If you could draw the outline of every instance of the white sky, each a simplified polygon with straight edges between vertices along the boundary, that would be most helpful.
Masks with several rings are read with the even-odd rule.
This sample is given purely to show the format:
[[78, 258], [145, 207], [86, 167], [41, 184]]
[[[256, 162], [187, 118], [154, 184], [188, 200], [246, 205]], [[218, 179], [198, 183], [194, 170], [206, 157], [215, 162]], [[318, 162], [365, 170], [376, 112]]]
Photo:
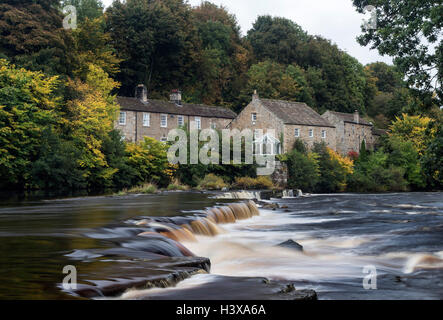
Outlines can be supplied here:
[[[388, 56], [383, 57], [378, 54], [377, 50], [370, 50], [369, 47], [362, 47], [357, 43], [356, 38], [361, 32], [360, 28], [363, 18], [368, 18], [361, 14], [358, 14], [352, 4], [352, 0], [239, 0], [209, 0], [213, 3], [225, 6], [229, 12], [235, 14], [243, 33], [246, 34], [258, 16], [268, 14], [274, 16], [284, 17], [292, 20], [298, 24], [311, 35], [320, 35], [331, 40], [344, 50], [364, 64], [378, 61], [382, 61], [388, 63], [392, 63], [392, 59]], [[195, 6], [200, 4], [202, 0], [187, 0], [191, 5]], [[102, 0], [105, 5], [110, 5], [113, 0]]]

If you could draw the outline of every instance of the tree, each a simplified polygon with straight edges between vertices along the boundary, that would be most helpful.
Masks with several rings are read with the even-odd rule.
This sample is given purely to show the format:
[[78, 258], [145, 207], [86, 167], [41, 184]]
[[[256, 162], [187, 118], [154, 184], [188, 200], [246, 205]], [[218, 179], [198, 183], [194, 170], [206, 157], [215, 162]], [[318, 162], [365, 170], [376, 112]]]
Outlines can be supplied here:
[[51, 75], [71, 75], [72, 57], [70, 50], [68, 48], [72, 46], [72, 39], [67, 31], [63, 29], [62, 24], [63, 16], [59, 8], [59, 1], [53, 0], [27, 0], [23, 1], [5, 0], [0, 5], [0, 56], [6, 57], [13, 63], [17, 65], [33, 71], [42, 71], [46, 74]]
[[196, 55], [198, 44], [198, 36], [192, 13], [191, 7], [182, 0], [128, 0], [124, 2], [117, 0], [106, 10], [107, 31], [111, 34], [111, 46], [117, 50], [119, 58], [123, 60], [120, 66], [121, 72], [117, 77], [118, 81], [122, 83], [120, 94], [132, 97], [137, 84], [145, 84], [151, 97], [156, 98], [166, 97], [172, 88], [180, 88], [184, 89], [200, 80], [195, 78], [198, 61]]
[[85, 82], [82, 82], [77, 79], [68, 81], [68, 88], [70, 92], [69, 99], [66, 103], [64, 110], [62, 121], [63, 130], [67, 136], [74, 141], [75, 145], [82, 151], [82, 155], [78, 160], [79, 167], [84, 169], [84, 178], [87, 179], [90, 186], [101, 186], [111, 180], [113, 175], [117, 172], [116, 168], [109, 167], [107, 160], [103, 152], [103, 142], [112, 130], [118, 107], [115, 101], [115, 97], [110, 93], [118, 86], [116, 82], [108, 77], [108, 75], [101, 69], [91, 64]]
[[253, 25], [252, 29], [248, 31], [247, 38], [250, 42], [254, 51], [256, 58], [260, 61], [269, 59], [278, 63], [285, 64], [290, 64], [297, 61], [300, 44], [308, 38], [307, 33], [298, 25], [289, 19], [277, 17], [268, 16], [259, 16]]
[[105, 23], [102, 17], [93, 19], [86, 18], [83, 22], [80, 27], [73, 31], [74, 45], [74, 54], [76, 63], [73, 72], [74, 75], [84, 81], [85, 81], [89, 70], [89, 66], [92, 64], [100, 68], [110, 76], [115, 76], [119, 71], [119, 64], [121, 61], [116, 55], [115, 50], [110, 45], [110, 37], [109, 33], [105, 33]]
[[[390, 127], [391, 135], [413, 143], [415, 150], [422, 156], [430, 137], [427, 133], [427, 129], [431, 119], [427, 117], [417, 116], [411, 116], [403, 113], [402, 117], [396, 117], [396, 120], [392, 123]], [[434, 133], [430, 133], [431, 137]]]
[[62, 0], [62, 7], [66, 6], [71, 5], [75, 7], [77, 11], [77, 21], [81, 26], [86, 19], [93, 20], [102, 16], [103, 12], [104, 6], [101, 0]]
[[143, 141], [139, 143], [129, 143], [126, 148], [126, 150], [128, 157], [128, 164], [135, 169], [136, 176], [132, 184], [143, 183], [149, 182], [150, 183], [161, 184], [167, 186], [175, 171], [175, 166], [168, 163], [167, 154], [168, 146], [165, 144], [149, 137], [145, 137]]
[[60, 101], [54, 93], [59, 83], [57, 77], [49, 77], [40, 72], [34, 72], [23, 69], [10, 64], [4, 59], [0, 59], [0, 174], [2, 186], [23, 188], [29, 185], [31, 168], [33, 163], [38, 157], [39, 150], [43, 143], [42, 132], [52, 132], [52, 127], [57, 125], [61, 118], [57, 111]]
[[426, 176], [427, 185], [438, 190], [443, 190], [443, 125], [440, 121], [440, 123], [436, 123], [429, 127], [428, 130], [432, 130], [430, 128], [436, 127], [435, 137], [430, 141], [425, 150], [424, 155], [422, 159], [422, 166]]
[[363, 34], [356, 39], [363, 46], [371, 45], [372, 49], [377, 49], [381, 55], [388, 55], [394, 57], [394, 62], [402, 73], [407, 77], [408, 83], [429, 92], [435, 89], [441, 102], [443, 95], [441, 85], [443, 78], [443, 40], [441, 33], [443, 26], [443, 6], [441, 1], [429, 0], [414, 0], [406, 1], [384, 0], [371, 1], [363, 0], [352, 0], [358, 12], [362, 13], [366, 5], [371, 4], [375, 5], [377, 16], [377, 25], [376, 29], [363, 30]]
[[306, 192], [313, 192], [315, 189], [320, 177], [320, 171], [319, 167], [318, 158], [316, 154], [310, 153], [305, 153], [295, 150], [288, 154], [286, 162], [288, 166], [288, 187], [292, 189], [300, 189]]

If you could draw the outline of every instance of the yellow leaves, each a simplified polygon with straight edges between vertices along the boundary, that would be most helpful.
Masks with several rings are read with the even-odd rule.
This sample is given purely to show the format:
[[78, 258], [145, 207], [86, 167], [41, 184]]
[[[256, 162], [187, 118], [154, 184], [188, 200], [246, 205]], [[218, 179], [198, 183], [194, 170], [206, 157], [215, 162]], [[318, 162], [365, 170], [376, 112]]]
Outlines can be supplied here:
[[416, 150], [422, 155], [427, 144], [427, 140], [435, 135], [435, 130], [431, 131], [431, 133], [429, 137], [426, 136], [426, 131], [431, 120], [429, 117], [419, 116], [414, 116], [403, 113], [401, 117], [397, 117], [390, 127], [390, 135], [398, 137], [406, 141], [412, 141]]
[[353, 174], [354, 170], [354, 164], [353, 160], [347, 157], [344, 157], [339, 154], [333, 150], [329, 148], [327, 148], [329, 154], [332, 160], [337, 161], [347, 174]]

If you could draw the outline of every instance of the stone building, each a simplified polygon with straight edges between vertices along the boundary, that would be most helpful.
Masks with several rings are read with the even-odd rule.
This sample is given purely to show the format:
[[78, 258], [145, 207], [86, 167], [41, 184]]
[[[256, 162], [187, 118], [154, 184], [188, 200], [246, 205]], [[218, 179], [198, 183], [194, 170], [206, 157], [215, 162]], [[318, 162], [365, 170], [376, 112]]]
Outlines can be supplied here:
[[120, 111], [114, 127], [120, 130], [125, 140], [133, 142], [140, 141], [146, 136], [154, 138], [160, 141], [167, 141], [167, 137], [170, 130], [185, 126], [189, 129], [224, 129], [237, 116], [233, 111], [223, 107], [218, 107], [185, 103], [182, 102], [180, 91], [175, 90], [171, 93], [169, 101], [156, 100], [147, 98], [147, 91], [145, 86], [139, 85], [136, 90], [135, 97], [117, 97], [118, 104], [120, 105]]
[[[281, 154], [292, 150], [294, 143], [297, 139], [301, 139], [311, 148], [315, 142], [325, 142], [327, 146], [335, 150], [336, 148], [336, 132], [335, 127], [304, 103], [265, 99], [260, 98], [257, 93], [254, 93], [252, 100], [232, 122], [229, 126], [232, 129], [237, 129], [241, 131], [245, 129], [257, 130], [261, 130], [264, 138], [260, 141], [255, 140], [254, 145], [260, 144], [264, 145], [271, 140], [274, 146], [265, 151], [261, 148], [255, 148], [255, 153], [266, 154]], [[267, 136], [266, 131], [270, 129], [275, 130], [275, 134], [271, 137]]]
[[376, 141], [373, 132], [373, 125], [360, 117], [358, 111], [352, 114], [330, 111], [326, 111], [321, 117], [329, 122], [336, 127], [336, 140], [337, 152], [346, 155], [352, 151], [359, 152], [363, 139], [365, 143], [368, 149], [372, 149]]

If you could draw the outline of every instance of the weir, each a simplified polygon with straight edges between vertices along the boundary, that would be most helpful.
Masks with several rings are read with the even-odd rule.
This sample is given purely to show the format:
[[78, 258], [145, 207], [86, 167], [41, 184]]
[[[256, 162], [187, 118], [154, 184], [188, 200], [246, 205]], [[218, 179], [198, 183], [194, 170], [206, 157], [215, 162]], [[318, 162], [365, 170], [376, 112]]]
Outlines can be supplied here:
[[191, 218], [188, 223], [180, 224], [174, 224], [174, 219], [170, 219], [166, 222], [156, 220], [156, 218], [144, 219], [135, 223], [138, 226], [149, 227], [151, 230], [139, 234], [139, 236], [146, 237], [152, 237], [161, 236], [172, 240], [177, 243], [177, 246], [184, 255], [190, 255], [180, 242], [197, 242], [195, 235], [199, 235], [212, 237], [224, 232], [219, 225], [231, 223], [234, 223], [238, 220], [242, 220], [249, 219], [260, 214], [257, 205], [251, 200], [246, 202], [230, 204], [226, 206], [221, 206], [210, 208], [202, 215]]

